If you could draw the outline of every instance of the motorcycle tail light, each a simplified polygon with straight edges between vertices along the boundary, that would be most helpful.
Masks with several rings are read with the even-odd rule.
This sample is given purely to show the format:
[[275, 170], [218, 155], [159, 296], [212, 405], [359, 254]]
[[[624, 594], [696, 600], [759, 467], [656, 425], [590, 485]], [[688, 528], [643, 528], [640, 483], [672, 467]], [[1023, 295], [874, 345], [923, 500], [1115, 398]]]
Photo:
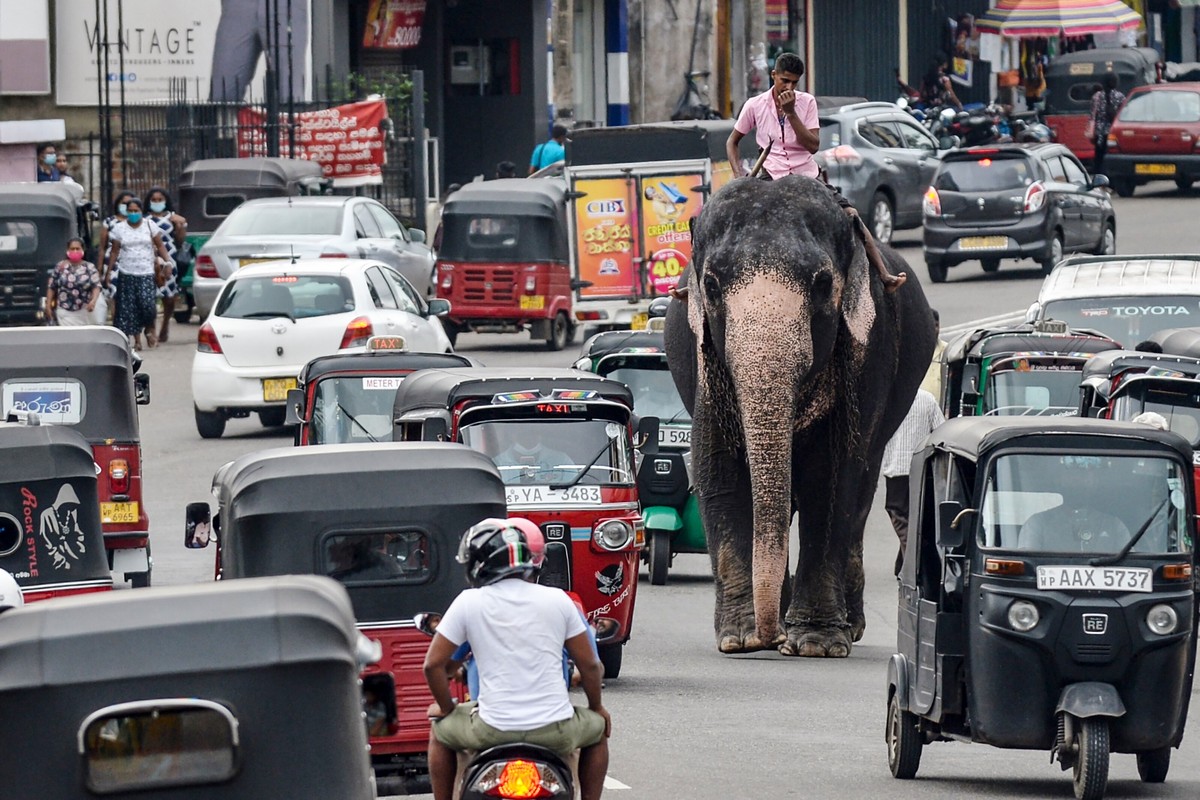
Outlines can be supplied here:
[[206, 323], [199, 329], [197, 340], [197, 352], [208, 353], [222, 354], [223, 352], [216, 334], [210, 323]]
[[128, 463], [125, 459], [113, 459], [109, 464], [108, 470], [109, 474], [110, 489], [113, 494], [128, 494], [130, 482]]
[[1044, 185], [1040, 180], [1030, 185], [1027, 189], [1024, 198], [1024, 213], [1030, 213], [1035, 212], [1041, 209], [1045, 202], [1046, 196], [1046, 190]]
[[934, 187], [930, 186], [925, 193], [923, 204], [923, 213], [927, 216], [941, 216], [940, 196]]
[[547, 766], [531, 761], [516, 758], [516, 760], [496, 762], [488, 765], [470, 787], [472, 791], [499, 798], [547, 798], [565, 794], [565, 787], [556, 772]]
[[1012, 629], [1019, 632], [1027, 632], [1035, 628], [1040, 620], [1040, 615], [1036, 607], [1033, 603], [1021, 600], [1013, 603], [1008, 610], [1008, 621]]
[[618, 550], [628, 545], [635, 535], [631, 525], [621, 520], [610, 520], [600, 524], [595, 530], [594, 538], [596, 543], [604, 549], [613, 550]]
[[1191, 564], [1171, 564], [1163, 567], [1162, 576], [1164, 580], [1186, 581], [1191, 580], [1193, 573], [1193, 569]]
[[195, 268], [196, 276], [206, 278], [219, 278], [219, 274], [211, 257], [207, 255], [201, 254], [196, 257]]
[[855, 167], [861, 166], [864, 163], [861, 154], [851, 146], [843, 144], [835, 147], [824, 152], [824, 156], [828, 162]]
[[370, 319], [364, 316], [360, 316], [351, 321], [347, 326], [343, 335], [339, 348], [343, 349], [363, 345], [373, 334], [373, 327]]
[[1172, 605], [1160, 604], [1151, 608], [1147, 614], [1146, 621], [1148, 627], [1154, 634], [1166, 636], [1176, 631], [1178, 625], [1178, 616]]

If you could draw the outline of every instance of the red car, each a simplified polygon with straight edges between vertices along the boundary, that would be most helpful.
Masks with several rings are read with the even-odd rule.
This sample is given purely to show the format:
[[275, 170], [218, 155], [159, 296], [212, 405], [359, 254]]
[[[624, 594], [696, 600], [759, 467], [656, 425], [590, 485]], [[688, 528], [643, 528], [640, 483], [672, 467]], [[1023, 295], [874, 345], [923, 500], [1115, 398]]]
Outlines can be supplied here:
[[1103, 163], [1103, 170], [1117, 193], [1123, 197], [1131, 197], [1138, 185], [1157, 180], [1173, 180], [1181, 190], [1190, 189], [1194, 181], [1200, 178], [1200, 82], [1149, 85], [1135, 89], [1118, 113], [1108, 137], [1108, 151]]

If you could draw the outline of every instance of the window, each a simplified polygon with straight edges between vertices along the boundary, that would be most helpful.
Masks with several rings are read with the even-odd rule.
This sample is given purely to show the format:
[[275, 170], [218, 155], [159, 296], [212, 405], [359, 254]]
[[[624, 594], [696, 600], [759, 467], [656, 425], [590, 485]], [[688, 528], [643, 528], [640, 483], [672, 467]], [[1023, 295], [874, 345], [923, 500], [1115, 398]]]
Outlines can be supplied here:
[[820, 122], [820, 149], [823, 150], [834, 148], [841, 144], [841, 126], [838, 121], [829, 119], [822, 119]]
[[[505, 484], [533, 484], [544, 485], [569, 482], [578, 478], [578, 485], [595, 487], [602, 484], [630, 484], [635, 479], [628, 434], [624, 425], [605, 420], [572, 418], [558, 419], [539, 418], [494, 420], [465, 425], [459, 432], [463, 443], [492, 457]], [[598, 490], [591, 495], [599, 498]]]
[[13, 413], [36, 413], [41, 424], [74, 425], [80, 423], [86, 412], [86, 393], [84, 385], [80, 381], [66, 378], [15, 378], [4, 381], [0, 393], [0, 406], [3, 420]]
[[386, 309], [397, 309], [398, 305], [395, 297], [387, 281], [377, 267], [368, 268], [365, 273], [372, 298], [377, 308]]
[[1085, 187], [1090, 185], [1090, 180], [1081, 165], [1072, 158], [1065, 156], [1061, 156], [1061, 160], [1065, 171], [1066, 179], [1069, 183]]
[[368, 203], [364, 204], [376, 221], [383, 237], [390, 238], [398, 238], [409, 242], [407, 233], [401, 224], [381, 205], [374, 203]]
[[245, 205], [238, 208], [221, 224], [219, 230], [222, 235], [336, 235], [341, 233], [341, 208], [336, 206], [297, 204], [274, 205]]
[[936, 145], [931, 136], [916, 125], [905, 121], [895, 122], [902, 137], [902, 146], [911, 149], [917, 149], [931, 152], [937, 150]]
[[471, 219], [468, 228], [468, 244], [473, 247], [500, 247], [511, 248], [517, 246], [518, 238], [519, 224], [516, 218], [510, 217], [476, 217]]
[[226, 194], [222, 195], [207, 195], [204, 200], [204, 217], [224, 217], [229, 215], [239, 206], [246, 201], [246, 196], [239, 194]]
[[359, 238], [382, 238], [383, 236], [377, 223], [365, 204], [360, 203], [354, 206], [353, 213], [356, 235]]
[[424, 304], [418, 299], [416, 294], [408, 282], [392, 270], [384, 269], [382, 273], [392, 289], [399, 308], [412, 314], [421, 315], [424, 310]]
[[1050, 180], [1058, 182], [1067, 182], [1066, 174], [1060, 158], [1057, 156], [1053, 156], [1044, 159], [1047, 176]]
[[218, 316], [237, 319], [284, 317], [299, 319], [342, 313], [354, 310], [353, 292], [347, 279], [332, 275], [278, 275], [235, 278], [221, 295], [214, 313]]
[[982, 191], [999, 191], [1013, 189], [1022, 189], [1032, 182], [1029, 165], [1024, 158], [980, 158], [976, 159], [956, 159], [943, 162], [935, 181], [935, 188], [941, 191], [975, 192]]
[[1080, 103], [1090, 103], [1094, 95], [1098, 91], [1102, 91], [1104, 87], [1099, 83], [1075, 83], [1071, 85], [1068, 91], [1068, 96], [1073, 102]]
[[310, 426], [311, 444], [327, 444], [392, 441], [393, 407], [396, 390], [404, 378], [400, 375], [377, 375], [369, 375], [322, 378], [316, 385]]
[[321, 573], [348, 585], [378, 582], [401, 583], [421, 583], [429, 579], [431, 572], [429, 539], [424, 532], [416, 530], [338, 533], [325, 536], [321, 544]]
[[1160, 90], [1141, 93], [1130, 98], [1118, 114], [1119, 122], [1156, 122], [1163, 123], [1200, 122], [1200, 95], [1194, 92], [1171, 90]]
[[37, 226], [33, 221], [13, 220], [0, 220], [0, 254], [26, 254], [36, 252], [38, 245]]
[[858, 127], [859, 133], [867, 142], [881, 148], [893, 148], [902, 146], [899, 134], [891, 123], [884, 121], [863, 120]]

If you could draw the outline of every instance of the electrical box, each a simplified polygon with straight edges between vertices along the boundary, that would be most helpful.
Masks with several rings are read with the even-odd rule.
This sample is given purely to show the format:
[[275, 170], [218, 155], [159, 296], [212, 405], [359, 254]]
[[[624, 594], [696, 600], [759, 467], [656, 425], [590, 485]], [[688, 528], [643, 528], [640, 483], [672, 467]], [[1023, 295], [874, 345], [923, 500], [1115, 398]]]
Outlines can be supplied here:
[[453, 45], [449, 49], [450, 62], [449, 77], [451, 85], [477, 85], [481, 83], [486, 84], [491, 81], [490, 68], [490, 48], [484, 45]]

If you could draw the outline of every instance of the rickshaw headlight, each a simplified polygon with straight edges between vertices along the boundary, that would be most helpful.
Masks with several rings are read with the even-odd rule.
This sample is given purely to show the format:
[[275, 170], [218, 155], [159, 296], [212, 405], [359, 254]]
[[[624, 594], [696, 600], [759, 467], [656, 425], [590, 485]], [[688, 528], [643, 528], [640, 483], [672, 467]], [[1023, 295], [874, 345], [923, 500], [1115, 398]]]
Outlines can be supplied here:
[[1148, 627], [1154, 634], [1166, 636], [1176, 631], [1178, 624], [1178, 614], [1171, 605], [1161, 604], [1151, 608], [1147, 614], [1146, 621]]
[[618, 550], [628, 545], [634, 534], [632, 526], [622, 520], [610, 520], [599, 525], [596, 529], [594, 538], [597, 544], [606, 549], [613, 550]]
[[1040, 615], [1035, 605], [1027, 601], [1015, 601], [1008, 610], [1008, 621], [1013, 630], [1024, 633], [1029, 631], [1036, 627], [1040, 620]]

